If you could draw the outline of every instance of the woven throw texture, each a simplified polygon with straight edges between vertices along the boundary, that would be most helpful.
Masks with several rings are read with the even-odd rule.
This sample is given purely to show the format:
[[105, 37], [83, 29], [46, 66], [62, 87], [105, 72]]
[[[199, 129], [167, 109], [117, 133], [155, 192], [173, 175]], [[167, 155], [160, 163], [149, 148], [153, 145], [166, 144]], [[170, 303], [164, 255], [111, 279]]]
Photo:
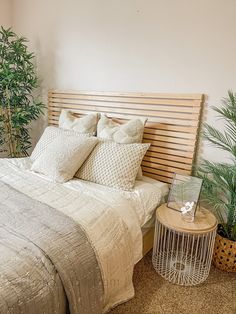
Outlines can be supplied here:
[[67, 297], [71, 314], [83, 313], [92, 314], [102, 313], [103, 286], [100, 271], [95, 254], [89, 242], [85, 233], [80, 226], [71, 219], [60, 212], [17, 191], [4, 183], [0, 182], [0, 240], [0, 313], [29, 313], [40, 314], [65, 313], [66, 297]]

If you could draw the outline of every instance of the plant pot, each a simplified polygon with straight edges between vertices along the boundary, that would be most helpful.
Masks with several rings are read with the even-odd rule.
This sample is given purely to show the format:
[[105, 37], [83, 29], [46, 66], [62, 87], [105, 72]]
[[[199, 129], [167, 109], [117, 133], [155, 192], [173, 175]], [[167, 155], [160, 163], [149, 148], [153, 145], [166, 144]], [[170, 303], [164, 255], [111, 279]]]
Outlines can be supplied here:
[[213, 256], [213, 262], [214, 266], [223, 271], [230, 272], [236, 272], [236, 242], [228, 239], [218, 234], [216, 236], [214, 251]]

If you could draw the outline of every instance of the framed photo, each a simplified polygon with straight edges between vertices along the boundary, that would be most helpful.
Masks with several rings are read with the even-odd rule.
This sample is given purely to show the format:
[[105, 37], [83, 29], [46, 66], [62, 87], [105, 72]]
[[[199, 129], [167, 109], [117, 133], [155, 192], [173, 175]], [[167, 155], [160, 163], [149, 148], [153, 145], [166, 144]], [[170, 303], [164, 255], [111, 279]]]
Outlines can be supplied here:
[[196, 177], [179, 174], [175, 173], [171, 186], [170, 191], [168, 197], [167, 207], [182, 212], [186, 209], [191, 212], [195, 214], [198, 203], [201, 190], [203, 181], [202, 179]]

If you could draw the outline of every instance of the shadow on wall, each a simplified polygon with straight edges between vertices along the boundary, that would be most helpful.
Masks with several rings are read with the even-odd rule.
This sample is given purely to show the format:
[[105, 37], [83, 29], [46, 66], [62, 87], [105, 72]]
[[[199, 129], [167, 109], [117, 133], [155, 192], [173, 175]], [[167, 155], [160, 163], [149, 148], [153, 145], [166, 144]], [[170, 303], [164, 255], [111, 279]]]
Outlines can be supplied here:
[[56, 52], [58, 48], [56, 37], [55, 35], [51, 35], [45, 43], [45, 38], [43, 41], [38, 37], [35, 44], [36, 58], [36, 68], [39, 80], [39, 88], [35, 92], [35, 97], [40, 99], [44, 103], [46, 107], [44, 111], [44, 115], [43, 115], [37, 120], [32, 122], [31, 127], [32, 147], [29, 152], [30, 154], [38, 141], [48, 123], [48, 112], [47, 108], [48, 100], [48, 90], [54, 88], [57, 82], [56, 77], [56, 72], [57, 56]]
[[195, 163], [196, 164], [198, 165], [201, 160], [203, 153], [203, 144], [204, 140], [201, 133], [202, 133], [204, 123], [207, 121], [207, 116], [209, 112], [209, 96], [205, 94], [204, 93], [204, 98], [203, 105], [201, 113], [200, 123], [199, 128], [198, 137], [197, 142], [198, 140], [197, 147]]

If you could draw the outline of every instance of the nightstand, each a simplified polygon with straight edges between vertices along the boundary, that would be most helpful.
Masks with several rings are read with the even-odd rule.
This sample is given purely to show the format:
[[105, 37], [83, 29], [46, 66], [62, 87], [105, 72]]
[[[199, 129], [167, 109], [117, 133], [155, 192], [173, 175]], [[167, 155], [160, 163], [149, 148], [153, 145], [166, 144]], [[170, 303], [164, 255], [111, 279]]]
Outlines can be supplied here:
[[156, 210], [156, 220], [153, 253], [152, 259], [155, 270], [165, 279], [172, 283], [189, 286], [198, 284], [206, 280], [209, 274], [212, 258], [217, 226], [217, 221], [214, 215], [209, 211], [203, 208], [197, 210], [194, 222], [187, 222], [182, 219], [181, 213], [167, 207], [165, 203]]

